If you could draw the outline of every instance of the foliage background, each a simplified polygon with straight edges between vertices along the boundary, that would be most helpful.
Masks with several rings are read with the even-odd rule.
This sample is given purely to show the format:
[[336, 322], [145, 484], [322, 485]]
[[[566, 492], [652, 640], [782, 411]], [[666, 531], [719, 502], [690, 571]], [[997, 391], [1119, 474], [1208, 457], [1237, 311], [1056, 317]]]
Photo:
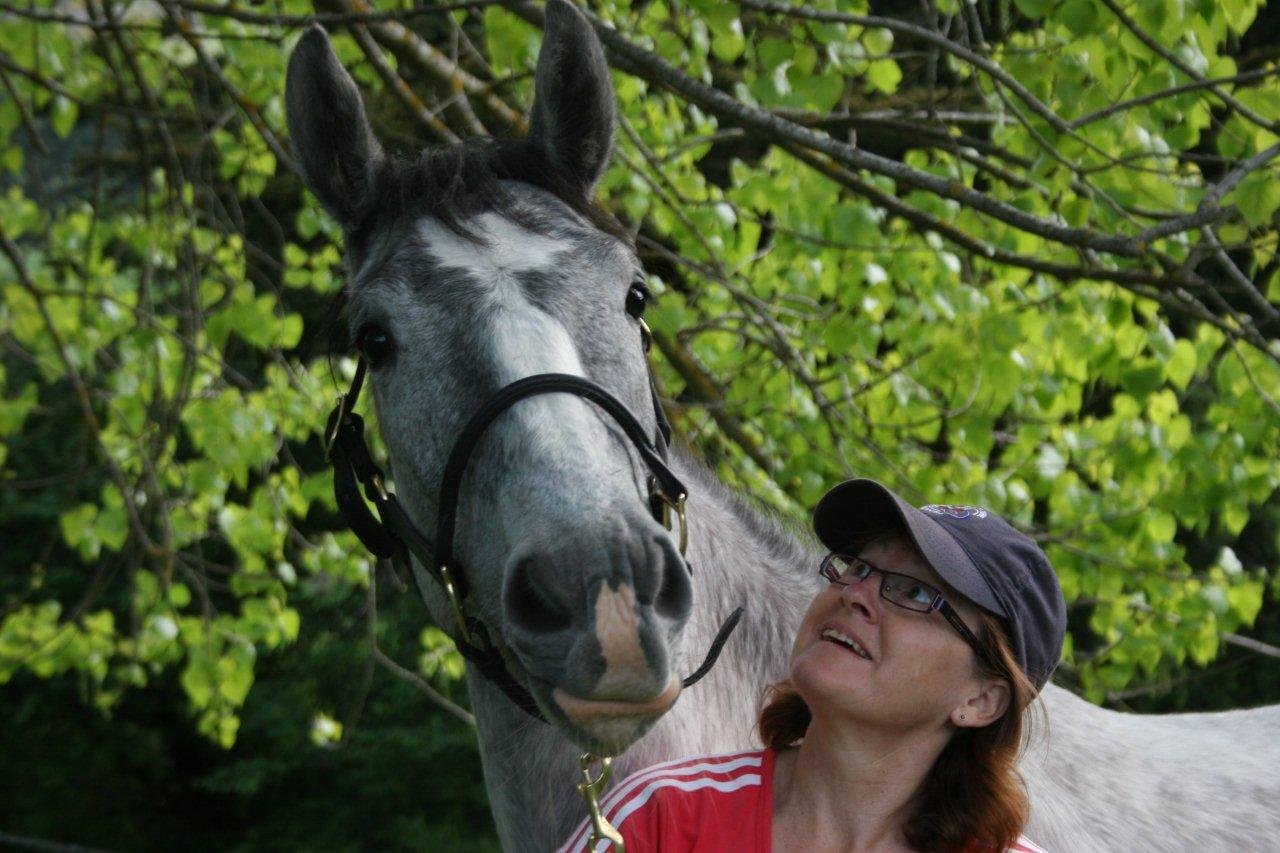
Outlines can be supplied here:
[[[851, 474], [879, 477], [910, 496], [984, 504], [1010, 516], [1045, 543], [1071, 602], [1071, 635], [1059, 682], [1111, 707], [1151, 711], [1215, 709], [1280, 701], [1280, 303], [1275, 156], [1280, 150], [1279, 11], [1247, 0], [876, 0], [822, 0], [804, 8], [706, 0], [592, 3], [606, 21], [620, 105], [619, 151], [601, 193], [634, 231], [652, 281], [661, 388], [680, 433], [724, 478], [798, 519], [830, 483]], [[339, 232], [302, 190], [289, 154], [281, 106], [286, 55], [306, 22], [325, 20], [384, 140], [401, 151], [481, 133], [520, 133], [540, 34], [538, 7], [515, 2], [372, 10], [360, 0], [267, 0], [248, 7], [197, 0], [0, 2], [0, 784], [0, 834], [11, 844], [41, 839], [108, 848], [493, 848], [457, 657], [415, 603], [374, 567], [336, 519], [317, 431], [352, 366], [336, 308], [343, 277]]]

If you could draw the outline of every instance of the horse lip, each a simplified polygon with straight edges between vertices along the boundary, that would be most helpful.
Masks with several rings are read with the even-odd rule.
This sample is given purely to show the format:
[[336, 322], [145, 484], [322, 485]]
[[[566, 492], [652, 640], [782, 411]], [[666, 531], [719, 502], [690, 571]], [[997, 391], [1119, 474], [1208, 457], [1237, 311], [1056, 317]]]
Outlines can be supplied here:
[[639, 701], [615, 700], [597, 700], [574, 696], [558, 686], [552, 690], [552, 699], [569, 720], [577, 725], [589, 725], [594, 722], [622, 717], [650, 717], [660, 715], [669, 709], [679, 695], [681, 685], [679, 680], [674, 674], [662, 691], [653, 698]]

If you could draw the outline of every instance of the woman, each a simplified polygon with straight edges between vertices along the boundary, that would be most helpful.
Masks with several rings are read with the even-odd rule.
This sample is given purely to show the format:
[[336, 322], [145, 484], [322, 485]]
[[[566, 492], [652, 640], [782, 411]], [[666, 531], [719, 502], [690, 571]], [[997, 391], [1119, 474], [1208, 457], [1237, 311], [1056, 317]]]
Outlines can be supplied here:
[[[815, 532], [830, 552], [819, 568], [829, 585], [812, 601], [794, 641], [789, 679], [771, 688], [758, 722], [765, 751], [678, 760], [636, 773], [605, 797], [604, 812], [622, 834], [629, 852], [661, 851], [835, 850], [1038, 851], [1021, 835], [1029, 808], [1016, 767], [1028, 705], [1048, 680], [1062, 652], [1066, 606], [1052, 568], [1036, 544], [989, 511], [978, 507], [931, 505], [917, 509], [880, 484], [857, 479], [837, 486], [821, 500], [814, 514]], [[584, 824], [563, 849], [583, 850], [587, 832]]]

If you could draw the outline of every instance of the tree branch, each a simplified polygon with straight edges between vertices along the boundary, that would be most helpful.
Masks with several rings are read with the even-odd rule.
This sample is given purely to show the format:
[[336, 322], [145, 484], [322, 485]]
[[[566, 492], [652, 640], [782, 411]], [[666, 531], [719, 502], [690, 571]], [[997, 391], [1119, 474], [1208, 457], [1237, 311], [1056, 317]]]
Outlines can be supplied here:
[[[1156, 236], [1167, 236], [1227, 217], [1231, 212], [1216, 209], [1197, 212], [1163, 224], [1158, 235], [1153, 229], [1133, 237], [1101, 234], [1091, 230], [1066, 226], [1035, 216], [956, 181], [952, 181], [857, 148], [748, 105], [685, 74], [651, 52], [636, 45], [589, 12], [585, 12], [618, 67], [673, 92], [716, 117], [755, 132], [760, 138], [786, 148], [800, 146], [813, 150], [852, 170], [863, 169], [892, 179], [905, 186], [956, 201], [1019, 230], [1065, 245], [1136, 259], [1147, 254], [1149, 242]], [[504, 6], [538, 26], [543, 26], [543, 10], [524, 0], [505, 0]]]

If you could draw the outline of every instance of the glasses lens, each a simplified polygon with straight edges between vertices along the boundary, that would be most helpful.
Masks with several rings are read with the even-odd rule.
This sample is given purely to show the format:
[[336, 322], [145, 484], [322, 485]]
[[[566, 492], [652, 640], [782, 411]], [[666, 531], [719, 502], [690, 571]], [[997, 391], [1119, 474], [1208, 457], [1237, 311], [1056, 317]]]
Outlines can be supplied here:
[[833, 553], [827, 555], [822, 562], [820, 569], [820, 574], [832, 583], [846, 582], [845, 574], [847, 569], [847, 561], [842, 556]]
[[904, 608], [921, 612], [928, 612], [940, 593], [929, 585], [905, 575], [887, 573], [882, 588], [882, 595], [892, 602]]

